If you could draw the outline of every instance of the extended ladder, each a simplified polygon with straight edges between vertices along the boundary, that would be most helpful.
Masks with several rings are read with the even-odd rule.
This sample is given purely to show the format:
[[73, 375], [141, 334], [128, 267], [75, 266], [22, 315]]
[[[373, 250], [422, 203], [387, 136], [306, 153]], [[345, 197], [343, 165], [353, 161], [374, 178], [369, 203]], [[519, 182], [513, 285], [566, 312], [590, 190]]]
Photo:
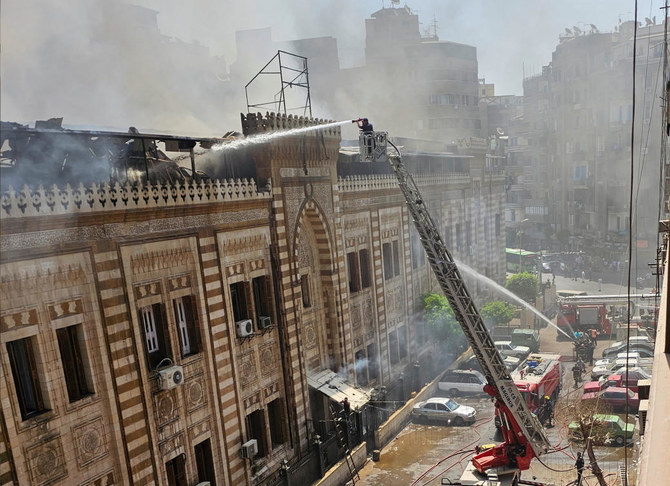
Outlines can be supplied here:
[[483, 372], [489, 385], [497, 390], [497, 397], [509, 410], [536, 456], [542, 454], [551, 446], [538, 419], [531, 413], [511, 377], [475, 305], [466, 288], [463, 280], [453, 258], [444, 243], [415, 182], [407, 170], [399, 155], [389, 156], [389, 160], [398, 180], [399, 186], [406, 200], [408, 209], [413, 219], [430, 264], [438, 282], [482, 367]]

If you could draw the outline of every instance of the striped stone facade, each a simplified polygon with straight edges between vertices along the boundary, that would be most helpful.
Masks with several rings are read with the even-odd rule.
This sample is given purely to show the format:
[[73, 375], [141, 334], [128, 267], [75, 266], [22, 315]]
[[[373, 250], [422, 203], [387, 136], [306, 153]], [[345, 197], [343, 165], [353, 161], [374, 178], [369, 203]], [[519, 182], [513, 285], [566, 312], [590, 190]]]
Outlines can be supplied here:
[[[431, 285], [426, 264], [415, 266], [409, 216], [392, 177], [338, 179], [336, 167], [340, 140], [338, 127], [322, 131], [282, 138], [248, 150], [264, 188], [261, 192], [253, 181], [221, 181], [181, 186], [25, 188], [3, 194], [0, 206], [0, 284], [0, 484], [167, 485], [177, 470], [191, 486], [202, 479], [197, 460], [207, 444], [216, 485], [256, 484], [275, 477], [284, 459], [292, 463], [309, 451], [314, 432], [313, 411], [306, 375], [326, 368], [347, 374], [351, 383], [368, 387], [392, 384], [428, 348], [415, 317], [416, 300]], [[503, 180], [486, 181], [487, 194], [476, 191], [483, 182], [462, 174], [416, 178], [445, 227], [467, 218], [476, 252], [456, 251], [465, 261], [499, 279], [504, 273], [504, 241], [492, 237], [494, 215], [504, 211]], [[242, 118], [245, 136], [322, 122], [289, 117], [249, 115]], [[29, 377], [14, 375], [12, 362], [21, 353], [32, 354], [34, 373], [29, 376], [42, 398], [35, 413], [25, 410], [26, 399], [19, 396]], [[367, 250], [371, 262], [369, 286], [350, 291], [347, 254]], [[77, 338], [69, 344], [79, 350], [83, 393], [73, 399], [62, 340], [64, 333]], [[183, 383], [167, 388], [157, 372], [176, 365], [183, 369]], [[253, 460], [242, 458], [242, 444], [254, 438], [264, 450]], [[387, 251], [397, 252], [397, 268], [385, 274], [384, 259]], [[240, 335], [240, 322], [251, 318], [252, 336]], [[189, 301], [189, 328], [177, 310]], [[159, 350], [168, 359], [156, 364], [153, 358]], [[184, 340], [187, 326], [191, 342], [188, 351]], [[260, 312], [268, 314], [261, 329]], [[149, 314], [159, 323], [152, 329]]]

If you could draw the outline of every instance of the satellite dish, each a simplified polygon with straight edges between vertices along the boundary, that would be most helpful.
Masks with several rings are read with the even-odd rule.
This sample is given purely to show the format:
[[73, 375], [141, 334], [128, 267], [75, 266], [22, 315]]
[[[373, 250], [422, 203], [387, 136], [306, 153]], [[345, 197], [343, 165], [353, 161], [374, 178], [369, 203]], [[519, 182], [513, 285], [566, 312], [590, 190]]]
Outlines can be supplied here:
[[496, 130], [497, 134], [501, 136], [504, 135], [504, 131], [503, 128], [499, 127], [497, 127]]

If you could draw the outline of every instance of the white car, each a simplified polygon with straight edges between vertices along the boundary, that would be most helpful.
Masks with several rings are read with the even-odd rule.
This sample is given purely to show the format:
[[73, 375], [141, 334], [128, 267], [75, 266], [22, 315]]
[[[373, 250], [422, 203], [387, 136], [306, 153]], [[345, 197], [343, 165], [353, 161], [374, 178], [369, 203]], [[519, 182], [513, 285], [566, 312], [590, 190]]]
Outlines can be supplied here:
[[591, 372], [591, 379], [595, 381], [599, 379], [602, 376], [608, 376], [614, 373], [621, 368], [625, 367], [627, 363], [629, 367], [634, 367], [638, 365], [638, 359], [637, 359], [631, 357], [627, 359], [625, 358], [619, 358], [605, 365], [601, 366], [594, 366]]
[[435, 397], [415, 404], [412, 412], [415, 417], [425, 418], [425, 419], [438, 421], [447, 425], [461, 426], [474, 423], [476, 419], [476, 411], [473, 407], [461, 405], [450, 398], [445, 398]]
[[631, 359], [638, 359], [641, 355], [637, 352], [632, 352], [627, 355], [626, 352], [617, 354], [615, 358], [604, 358], [597, 361], [594, 364], [595, 367], [604, 366], [608, 365], [617, 359], [624, 359], [628, 356]]
[[513, 356], [518, 358], [522, 360], [526, 358], [530, 353], [530, 349], [528, 346], [514, 345], [509, 341], [494, 341], [495, 346], [503, 357]]
[[448, 393], [452, 396], [456, 396], [462, 394], [484, 394], [483, 388], [487, 383], [485, 378], [479, 371], [473, 370], [447, 370], [442, 376], [438, 384], [439, 389]]

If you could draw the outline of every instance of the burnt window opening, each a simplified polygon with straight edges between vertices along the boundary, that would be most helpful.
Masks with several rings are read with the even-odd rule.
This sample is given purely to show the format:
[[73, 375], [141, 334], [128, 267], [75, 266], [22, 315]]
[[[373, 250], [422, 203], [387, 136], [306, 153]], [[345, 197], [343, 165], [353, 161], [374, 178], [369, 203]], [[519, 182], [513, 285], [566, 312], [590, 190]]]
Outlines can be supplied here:
[[383, 243], [382, 248], [382, 255], [384, 271], [384, 279], [387, 280], [391, 279], [393, 276], [393, 260], [391, 244], [389, 243]]
[[165, 463], [166, 472], [169, 486], [188, 486], [185, 465], [185, 454], [180, 454], [173, 459]]
[[368, 381], [368, 364], [366, 354], [364, 350], [360, 350], [355, 353], [355, 367], [357, 383], [359, 386], [363, 386], [367, 385]]
[[33, 338], [25, 338], [19, 340], [8, 342], [6, 345], [7, 349], [22, 420], [26, 420], [31, 417], [38, 415], [46, 411], [42, 395], [38, 373], [33, 350]]
[[270, 435], [273, 449], [288, 441], [287, 433], [285, 426], [284, 410], [281, 398], [277, 398], [268, 404], [268, 416], [270, 427]]
[[211, 486], [216, 486], [214, 469], [210, 439], [207, 439], [194, 446], [194, 454], [197, 468], [198, 478], [198, 482], [209, 482]]
[[359, 270], [359, 263], [358, 258], [356, 252], [348, 252], [347, 255], [348, 279], [349, 291], [353, 293], [361, 290], [361, 284]]
[[301, 275], [300, 282], [301, 288], [302, 300], [303, 308], [307, 308], [311, 307], [311, 300], [309, 280], [309, 275]]
[[376, 343], [372, 343], [367, 346], [368, 368], [368, 377], [370, 381], [377, 380], [379, 373], [379, 368], [377, 351], [377, 347]]
[[460, 252], [461, 250], [461, 224], [457, 223], [455, 228], [456, 238], [456, 251]]
[[89, 368], [82, 349], [85, 349], [84, 338], [82, 334], [80, 325], [75, 325], [62, 328], [56, 331], [63, 370], [69, 401], [72, 403], [92, 394], [94, 389], [90, 386], [86, 376], [86, 372]]
[[496, 214], [495, 217], [495, 236], [500, 236], [501, 228], [501, 223], [500, 221], [501, 219], [499, 214]]
[[471, 224], [470, 220], [465, 223], [465, 234], [466, 248], [469, 252], [472, 245]]
[[171, 358], [171, 349], [162, 304], [159, 303], [144, 307], [139, 310], [139, 316], [143, 331], [145, 348], [149, 367], [154, 370], [158, 367], [162, 360], [167, 358]]
[[360, 267], [361, 280], [361, 284], [362, 288], [368, 288], [372, 286], [371, 264], [369, 250], [367, 249], [361, 249], [359, 253]]
[[265, 417], [264, 410], [257, 410], [246, 416], [247, 440], [255, 439], [257, 442], [258, 450], [257, 457], [264, 457], [269, 453], [266, 435]]
[[392, 243], [393, 251], [393, 275], [396, 276], [400, 275], [400, 261], [399, 244], [398, 240], [394, 240]]
[[198, 316], [194, 297], [189, 295], [172, 300], [173, 304], [177, 329], [181, 350], [182, 357], [194, 355], [200, 352], [200, 336]]
[[272, 310], [271, 283], [269, 276], [261, 276], [252, 279], [252, 286], [254, 301], [254, 306], [257, 322], [257, 326], [261, 329], [268, 327], [274, 322]]
[[398, 340], [396, 331], [391, 331], [388, 336], [389, 342], [389, 355], [391, 364], [396, 364], [400, 361], [398, 349]]
[[400, 326], [397, 331], [398, 333], [398, 340], [399, 356], [400, 360], [406, 358], [408, 354], [407, 343], [407, 333], [406, 326]]
[[247, 295], [247, 282], [238, 282], [230, 285], [231, 302], [235, 323], [250, 318]]

